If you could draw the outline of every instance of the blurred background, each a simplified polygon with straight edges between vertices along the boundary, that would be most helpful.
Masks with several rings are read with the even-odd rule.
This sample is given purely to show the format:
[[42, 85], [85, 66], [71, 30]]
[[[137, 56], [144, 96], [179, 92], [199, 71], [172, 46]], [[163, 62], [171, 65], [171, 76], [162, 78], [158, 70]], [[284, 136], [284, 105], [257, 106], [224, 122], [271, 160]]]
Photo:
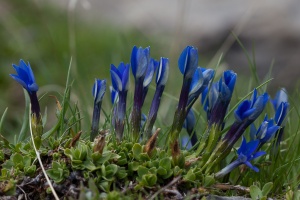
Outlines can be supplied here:
[[[24, 100], [22, 88], [7, 75], [14, 72], [11, 64], [18, 64], [21, 58], [30, 63], [40, 87], [39, 96], [46, 94], [41, 100], [42, 111], [47, 107], [48, 120], [46, 129], [52, 126], [55, 121], [55, 100], [47, 96], [54, 95], [60, 100], [64, 90], [68, 68], [71, 61], [71, 77], [73, 81], [72, 102], [77, 102], [84, 115], [83, 123], [85, 126], [84, 131], [88, 131], [92, 109], [93, 100], [91, 90], [95, 78], [107, 79], [110, 86], [109, 68], [111, 63], [118, 65], [120, 61], [129, 62], [131, 50], [134, 45], [143, 47], [151, 46], [151, 57], [158, 59], [162, 56], [170, 58], [171, 70], [170, 77], [166, 89], [169, 94], [177, 98], [181, 85], [181, 78], [177, 65], [177, 60], [180, 53], [186, 45], [192, 45], [198, 47], [200, 57], [199, 64], [203, 67], [215, 68], [219, 59], [222, 55], [221, 67], [217, 70], [232, 69], [239, 74], [237, 82], [239, 88], [247, 87], [250, 92], [249, 86], [251, 67], [255, 67], [261, 81], [274, 78], [268, 85], [268, 93], [273, 94], [281, 87], [286, 87], [290, 93], [299, 88], [300, 60], [300, 1], [295, 0], [279, 1], [281, 0], [250, 1], [230, 0], [226, 1], [214, 0], [154, 0], [150, 1], [86, 0], [0, 0], [0, 75], [0, 111], [1, 115], [8, 106], [8, 113], [1, 131], [5, 135], [11, 136], [17, 133], [21, 126], [24, 109]], [[158, 118], [164, 120], [162, 125], [170, 125], [172, 119], [167, 117], [171, 106], [176, 106], [176, 100], [172, 97], [163, 99], [163, 105]], [[109, 113], [111, 107], [109, 89], [102, 107]], [[151, 90], [145, 105], [149, 104], [152, 98], [153, 90]], [[252, 87], [260, 85], [252, 81]], [[239, 37], [242, 47], [237, 41]]]

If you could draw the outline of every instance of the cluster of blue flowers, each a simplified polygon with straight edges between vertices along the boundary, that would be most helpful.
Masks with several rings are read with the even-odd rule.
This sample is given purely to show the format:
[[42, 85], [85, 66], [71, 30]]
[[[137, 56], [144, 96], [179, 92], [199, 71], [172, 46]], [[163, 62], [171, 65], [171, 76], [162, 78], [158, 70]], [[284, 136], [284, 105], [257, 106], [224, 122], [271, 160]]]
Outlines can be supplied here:
[[[273, 105], [275, 116], [270, 119], [266, 116], [257, 130], [253, 122], [260, 116], [269, 100], [269, 95], [265, 93], [259, 96], [256, 88], [252, 93], [251, 99], [242, 101], [234, 112], [235, 120], [229, 127], [227, 132], [223, 135], [223, 130], [226, 123], [225, 119], [234, 89], [237, 77], [236, 73], [230, 70], [225, 70], [218, 81], [213, 82], [215, 72], [211, 69], [206, 69], [198, 66], [198, 49], [188, 45], [182, 52], [178, 61], [178, 67], [183, 76], [183, 81], [179, 101], [175, 112], [173, 122], [168, 135], [168, 149], [176, 165], [181, 155], [179, 143], [186, 144], [188, 149], [196, 148], [194, 155], [202, 157], [201, 168], [203, 172], [210, 173], [230, 152], [239, 139], [243, 136], [242, 144], [237, 151], [237, 159], [216, 174], [218, 178], [224, 176], [238, 166], [244, 164], [255, 171], [260, 171], [249, 162], [267, 153], [260, 150], [264, 144], [273, 139], [273, 153], [276, 154], [282, 137], [289, 105], [286, 91], [283, 89], [278, 92], [275, 98], [271, 101]], [[120, 143], [124, 138], [125, 123], [129, 125], [130, 135], [129, 139], [133, 142], [140, 140], [144, 143], [151, 138], [161, 99], [169, 74], [169, 60], [163, 57], [158, 61], [150, 57], [150, 48], [133, 47], [130, 64], [120, 63], [117, 67], [112, 64], [110, 70], [112, 87], [110, 85], [111, 101], [113, 105], [112, 122], [115, 137]], [[18, 75], [10, 75], [27, 90], [31, 100], [32, 115], [36, 118], [35, 123], [41, 123], [40, 109], [36, 94], [38, 88], [30, 65], [21, 60], [19, 66], [13, 65]], [[106, 90], [106, 80], [96, 79], [92, 91], [94, 98], [94, 107], [90, 140], [94, 141], [99, 133], [99, 123], [102, 100]], [[201, 141], [195, 128], [196, 118], [192, 108], [194, 104], [201, 95], [200, 100], [207, 115], [207, 129], [201, 136]], [[156, 87], [152, 102], [147, 117], [141, 112], [151, 81], [156, 73]], [[126, 123], [126, 114], [127, 96], [129, 85], [130, 67], [133, 75], [135, 84], [132, 110], [127, 120], [131, 123]], [[191, 137], [179, 141], [179, 136], [183, 127]], [[250, 126], [250, 135], [245, 137], [244, 131]], [[36, 137], [41, 137], [41, 130], [36, 132]], [[251, 139], [248, 143], [245, 138]]]

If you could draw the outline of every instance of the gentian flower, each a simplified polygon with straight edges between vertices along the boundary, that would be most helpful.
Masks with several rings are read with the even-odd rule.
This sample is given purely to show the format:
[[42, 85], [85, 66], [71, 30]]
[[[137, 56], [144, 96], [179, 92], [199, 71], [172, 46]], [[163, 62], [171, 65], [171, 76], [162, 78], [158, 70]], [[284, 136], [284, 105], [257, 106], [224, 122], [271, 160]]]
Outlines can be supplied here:
[[207, 112], [208, 126], [203, 136], [202, 143], [198, 148], [198, 152], [202, 152], [205, 148], [206, 152], [206, 157], [209, 156], [211, 152], [215, 147], [221, 136], [221, 131], [225, 125], [224, 120], [231, 98], [234, 88], [236, 80], [237, 74], [230, 70], [226, 70], [228, 71], [224, 71], [219, 81], [215, 83], [209, 89], [207, 86], [202, 96], [202, 104], [204, 104], [204, 108]]
[[[224, 71], [222, 76], [218, 82], [214, 84], [213, 85], [210, 90], [210, 91], [203, 93], [205, 94], [209, 93], [207, 99], [208, 97], [207, 103], [205, 106], [205, 108], [208, 114], [207, 113], [209, 124], [210, 127], [212, 124], [223, 125], [223, 121], [225, 116], [231, 99], [235, 84], [237, 75], [233, 71], [229, 70], [225, 71]], [[202, 103], [206, 97], [205, 95], [202, 95]]]
[[248, 167], [256, 172], [259, 172], [259, 169], [251, 164], [250, 161], [251, 161], [256, 158], [266, 154], [266, 153], [262, 151], [258, 152], [257, 151], [259, 143], [260, 143], [259, 140], [254, 140], [247, 143], [246, 139], [243, 136], [243, 140], [241, 145], [237, 152], [238, 156], [238, 158], [227, 166], [217, 173], [215, 175], [216, 178], [220, 178], [231, 172], [234, 169], [240, 165], [243, 164], [247, 165]]
[[106, 80], [95, 79], [95, 82], [93, 86], [92, 93], [92, 94], [94, 98], [94, 105], [92, 122], [91, 133], [90, 137], [90, 141], [94, 141], [94, 140], [98, 134], [99, 124], [101, 107], [102, 103], [102, 100], [106, 90]]
[[13, 67], [17, 73], [18, 74], [10, 74], [10, 76], [20, 84], [22, 85], [24, 89], [28, 92], [30, 98], [31, 104], [31, 123], [32, 131], [34, 139], [33, 139], [37, 149], [39, 149], [41, 144], [41, 138], [43, 131], [42, 117], [40, 111], [40, 107], [36, 93], [39, 89], [37, 83], [35, 82], [35, 78], [32, 70], [28, 61], [27, 65], [23, 60], [20, 60], [19, 65], [19, 66], [13, 64]]
[[138, 79], [142, 77], [145, 77], [147, 68], [149, 63], [150, 57], [150, 47], [148, 47], [144, 49], [141, 47], [138, 48], [135, 46], [134, 45], [131, 56], [131, 60], [132, 74], [133, 74], [135, 79]]
[[212, 107], [214, 106], [218, 97], [218, 83], [213, 83], [210, 88], [208, 87], [206, 87], [202, 93], [201, 98], [201, 102], [203, 106], [203, 108], [206, 112], [207, 116], [207, 120], [210, 121]]
[[114, 101], [116, 101], [115, 96], [116, 95], [118, 95], [118, 101], [114, 103], [116, 103], [114, 110], [113, 122], [115, 126], [116, 136], [118, 141], [122, 141], [121, 140], [123, 136], [125, 122], [126, 108], [126, 103], [127, 93], [129, 85], [129, 64], [124, 64], [122, 61], [117, 68], [113, 65], [111, 65], [111, 71], [110, 69], [113, 88], [116, 93], [114, 94], [112, 91], [112, 95], [114, 95]]
[[159, 62], [152, 58], [151, 58], [149, 62], [149, 63], [146, 73], [143, 84], [143, 92], [142, 105], [144, 104], [145, 98], [147, 94], [148, 90], [148, 88], [153, 78], [154, 73], [159, 64]]
[[187, 46], [182, 52], [179, 58], [178, 63], [179, 68], [181, 73], [184, 75], [184, 79], [188, 79], [192, 78], [196, 69], [198, 65], [198, 49], [191, 46]]
[[131, 117], [132, 139], [133, 141], [137, 141], [139, 137], [140, 128], [141, 116], [141, 111], [144, 100], [144, 91], [143, 93], [144, 85], [144, 81], [149, 64], [150, 60], [150, 47], [148, 47], [144, 49], [142, 47], [138, 48], [134, 45], [131, 56], [131, 62], [132, 72], [134, 76], [135, 80], [135, 84], [134, 101], [133, 109], [131, 113]]
[[214, 75], [214, 71], [215, 70], [202, 68], [198, 66], [193, 76], [191, 84], [189, 91], [187, 112], [190, 110], [194, 103], [198, 98], [199, 96], [204, 90], [206, 88], [213, 77]]
[[273, 119], [268, 119], [267, 115], [266, 114], [264, 121], [263, 121], [257, 131], [254, 124], [251, 124], [250, 135], [252, 140], [259, 140], [259, 145], [257, 149], [259, 149], [267, 142], [272, 138], [274, 137], [275, 133], [279, 130], [280, 126], [278, 126], [275, 124]]
[[165, 85], [167, 81], [169, 73], [169, 62], [168, 58], [163, 58], [163, 56], [160, 60], [159, 65], [157, 68], [156, 77], [156, 88], [155, 92], [151, 105], [148, 115], [147, 121], [145, 127], [144, 136], [145, 140], [147, 140], [151, 137], [152, 131], [153, 126], [156, 119], [161, 99], [161, 97], [165, 87]]
[[118, 96], [118, 92], [111, 86], [109, 87], [111, 94], [111, 102], [113, 105], [118, 102], [119, 97]]
[[203, 169], [209, 165], [206, 171], [209, 171], [212, 167], [218, 163], [229, 154], [234, 145], [237, 141], [242, 135], [248, 126], [254, 122], [257, 117], [261, 114], [267, 102], [269, 97], [267, 93], [265, 93], [257, 98], [257, 93], [256, 88], [253, 92], [251, 100], [246, 100], [242, 101], [236, 110], [234, 114], [236, 119], [224, 137], [219, 143], [210, 156], [206, 163], [203, 167]]
[[229, 130], [225, 136], [223, 140], [229, 142], [229, 144], [228, 148], [232, 148], [233, 146], [243, 133], [247, 127], [255, 121], [257, 117], [261, 114], [264, 109], [269, 98], [268, 94], [266, 93], [258, 97], [257, 96], [257, 90], [255, 89], [252, 96], [251, 100], [244, 100], [238, 107], [234, 112], [236, 120]]
[[125, 64], [122, 62], [121, 62], [118, 67], [118, 68], [111, 64], [111, 70], [110, 68], [112, 83], [114, 90], [119, 92], [128, 91], [129, 83], [129, 64]]
[[39, 88], [35, 81], [34, 75], [29, 63], [28, 61], [27, 65], [22, 59], [21, 61], [20, 59], [19, 66], [13, 64], [13, 68], [16, 70], [17, 74], [18, 75], [12, 74], [9, 75], [25, 88], [28, 92], [28, 93], [37, 92]]
[[180, 156], [179, 145], [178, 138], [188, 111], [187, 108], [188, 99], [192, 82], [192, 79], [197, 68], [198, 64], [198, 50], [195, 48], [191, 46], [187, 46], [183, 51], [180, 56], [178, 62], [178, 64], [180, 71], [183, 75], [183, 82], [180, 95], [179, 101], [174, 117], [172, 126], [170, 131], [169, 144], [171, 150], [174, 163], [178, 163], [177, 162]]
[[193, 110], [190, 110], [188, 113], [188, 114], [184, 122], [183, 127], [184, 128], [185, 128], [188, 134], [191, 138], [190, 140], [191, 146], [194, 146], [197, 142], [198, 141], [197, 136], [195, 130], [196, 119]]
[[274, 119], [276, 124], [281, 127], [276, 133], [275, 137], [276, 139], [276, 141], [274, 145], [272, 150], [273, 152], [273, 154], [277, 154], [279, 145], [282, 140], [285, 124], [286, 123], [285, 118], [287, 114], [289, 106], [287, 92], [283, 87], [282, 89], [277, 92], [275, 98], [272, 100], [271, 101], [273, 105], [275, 111], [275, 115]]
[[274, 118], [277, 125], [281, 126], [285, 126], [285, 122], [284, 120], [286, 116], [289, 106], [287, 92], [284, 88], [277, 92], [275, 97], [272, 101], [273, 106], [276, 113], [275, 114], [275, 118]]

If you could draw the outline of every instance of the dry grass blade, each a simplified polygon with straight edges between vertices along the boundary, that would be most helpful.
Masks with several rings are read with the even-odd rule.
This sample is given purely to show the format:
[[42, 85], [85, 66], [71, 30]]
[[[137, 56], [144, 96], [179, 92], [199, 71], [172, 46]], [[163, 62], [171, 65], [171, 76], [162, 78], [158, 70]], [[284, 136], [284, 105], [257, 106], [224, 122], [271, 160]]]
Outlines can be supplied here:
[[[59, 200], [59, 198], [53, 187], [53, 186], [44, 168], [42, 161], [40, 157], [40, 155], [36, 147], [34, 140], [32, 129], [31, 120], [31, 116], [30, 116], [31, 114], [29, 113], [29, 124], [31, 137], [34, 149], [38, 160], [41, 167], [43, 173], [48, 183], [50, 188], [51, 188], [51, 191], [53, 195], [56, 200]], [[30, 106], [31, 107], [31, 103]], [[31, 110], [31, 108], [29, 109]]]

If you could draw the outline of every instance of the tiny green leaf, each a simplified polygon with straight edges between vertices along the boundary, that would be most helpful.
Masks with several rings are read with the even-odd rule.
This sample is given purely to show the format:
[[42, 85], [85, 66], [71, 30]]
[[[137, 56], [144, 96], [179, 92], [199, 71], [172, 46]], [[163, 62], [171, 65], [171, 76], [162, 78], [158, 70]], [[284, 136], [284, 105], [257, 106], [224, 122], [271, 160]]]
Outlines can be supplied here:
[[136, 143], [135, 143], [132, 148], [133, 155], [135, 159], [139, 160], [140, 159], [140, 155], [143, 151], [142, 146], [140, 144]]
[[250, 195], [253, 200], [256, 200], [261, 198], [262, 196], [263, 198], [262, 191], [255, 185], [251, 185], [250, 188]]
[[154, 174], [147, 174], [143, 175], [142, 179], [142, 183], [146, 185], [144, 186], [150, 186], [150, 187], [155, 185], [157, 181], [157, 176]]
[[164, 158], [162, 158], [159, 163], [159, 166], [165, 168], [163, 169], [170, 170], [171, 168], [171, 162], [170, 158], [166, 157]]
[[269, 192], [271, 191], [273, 187], [273, 183], [271, 182], [269, 182], [265, 184], [262, 189], [262, 195], [264, 196], [268, 196]]
[[144, 175], [148, 173], [149, 173], [149, 169], [145, 167], [141, 166], [139, 166], [137, 170], [138, 175], [140, 178]]

